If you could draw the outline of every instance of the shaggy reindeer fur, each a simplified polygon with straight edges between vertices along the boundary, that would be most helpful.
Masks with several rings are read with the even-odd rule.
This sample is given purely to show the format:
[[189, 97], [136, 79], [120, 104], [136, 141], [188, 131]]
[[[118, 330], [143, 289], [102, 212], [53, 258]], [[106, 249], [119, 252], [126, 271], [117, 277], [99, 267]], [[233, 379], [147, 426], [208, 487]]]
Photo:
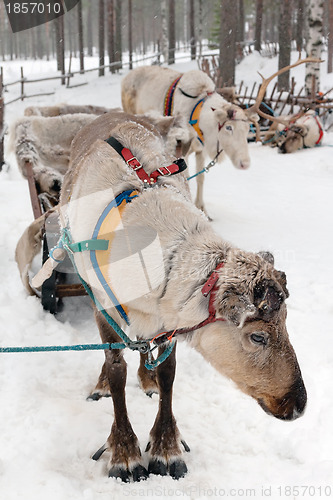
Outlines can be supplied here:
[[[269, 134], [275, 131], [275, 134], [272, 140], [266, 143], [268, 144], [279, 147], [280, 152], [285, 153], [291, 153], [301, 149], [314, 147], [321, 142], [322, 138], [323, 125], [314, 110], [310, 110], [298, 118], [293, 120], [287, 128], [282, 124], [274, 123], [271, 127], [268, 133]], [[284, 119], [288, 119], [288, 117], [284, 117]]]
[[33, 170], [39, 193], [45, 193], [52, 197], [58, 198], [63, 178], [68, 166], [71, 143], [75, 135], [81, 128], [95, 119], [97, 115], [81, 114], [76, 114], [53, 117], [34, 116], [22, 118], [15, 122], [12, 126], [10, 136], [10, 149], [14, 150], [19, 168], [23, 176], [26, 177], [26, 161], [32, 162]]
[[[40, 251], [43, 232], [42, 230], [45, 224], [46, 217], [48, 217], [52, 211], [47, 212], [28, 226], [18, 241], [15, 254], [15, 258], [19, 269], [21, 280], [28, 293], [32, 295], [36, 294], [36, 290], [30, 286], [30, 271], [33, 260]], [[178, 142], [181, 141], [184, 146], [189, 142], [189, 136], [182, 117], [174, 117], [162, 118], [155, 113], [151, 113], [149, 116], [141, 117], [143, 126], [151, 130], [157, 130], [164, 139], [164, 144], [167, 151], [171, 152], [175, 151]], [[113, 117], [113, 124], [124, 121], [125, 114], [121, 112], [114, 110]], [[80, 154], [85, 155], [86, 143], [76, 145], [77, 148], [82, 147]], [[34, 142], [32, 141], [31, 152], [28, 148], [28, 154], [33, 154], [35, 150], [33, 146]], [[40, 164], [37, 148], [36, 149], [36, 165]], [[19, 121], [18, 128], [19, 131], [25, 130], [23, 120], [22, 129]], [[41, 124], [40, 120], [34, 119], [32, 125]], [[96, 141], [99, 137], [99, 129], [98, 128], [95, 135]], [[136, 117], [136, 123], [140, 123], [140, 117]], [[47, 125], [50, 126], [50, 119], [48, 119]], [[55, 123], [59, 124], [59, 119], [57, 118]], [[28, 143], [22, 142], [26, 147]], [[28, 120], [27, 127], [31, 124]], [[79, 124], [85, 125], [80, 120]], [[85, 121], [85, 115], [81, 116]], [[53, 118], [51, 124], [55, 122]], [[32, 139], [31, 134], [28, 139]], [[92, 120], [88, 119], [88, 123]], [[94, 137], [92, 132], [91, 137]]]
[[58, 104], [60, 105], [48, 106], [41, 106], [43, 107], [35, 106], [27, 107], [24, 112], [24, 116], [34, 116], [53, 117], [62, 115], [83, 113], [84, 114], [89, 114], [100, 115], [105, 113], [109, 111], [107, 108], [98, 106], [88, 105], [76, 105]]
[[[127, 306], [131, 324], [129, 334], [133, 337], [150, 338], [160, 332], [194, 326], [208, 317], [208, 298], [201, 293], [201, 288], [219, 262], [225, 265], [219, 269], [215, 305], [218, 317], [225, 319], [211, 324], [183, 337], [221, 373], [231, 378], [241, 390], [255, 398], [264, 410], [278, 418], [290, 420], [303, 414], [306, 401], [306, 393], [295, 354], [289, 340], [285, 324], [287, 291], [285, 274], [274, 269], [272, 254], [255, 254], [237, 249], [218, 236], [202, 213], [191, 202], [187, 182], [182, 174], [160, 178], [155, 186], [146, 189], [135, 173], [105, 140], [112, 135], [136, 156], [148, 174], [160, 167], [169, 165], [175, 159], [166, 149], [162, 136], [150, 123], [123, 113], [109, 113], [80, 131], [73, 142], [70, 167], [65, 177], [61, 197], [61, 225], [69, 228], [74, 242], [90, 239], [101, 213], [114, 197], [124, 190], [133, 188], [139, 191], [139, 196], [126, 206], [121, 221], [121, 228], [110, 235], [111, 253], [107, 266], [108, 282], [121, 302]], [[180, 478], [187, 471], [182, 452], [182, 444], [188, 448], [181, 438], [172, 410], [172, 386], [175, 373], [175, 351], [151, 375], [141, 364], [139, 374], [141, 385], [159, 392], [159, 408], [147, 448], [149, 455], [149, 470], [144, 468], [138, 442], [127, 415], [125, 399], [126, 365], [121, 351], [108, 350], [98, 385], [92, 395], [93, 400], [111, 393], [114, 406], [114, 421], [107, 441], [93, 457], [97, 460], [106, 449], [110, 451], [109, 475], [127, 481], [145, 479], [149, 472]], [[75, 261], [80, 274], [90, 285], [108, 312], [119, 322], [118, 316], [108, 300], [103, 300], [103, 291], [96, 280], [88, 251], [75, 255]], [[95, 314], [103, 342], [120, 340], [97, 309]], [[140, 258], [134, 253], [127, 258], [124, 249], [127, 240], [142, 253]], [[150, 236], [143, 246], [141, 239]]]
[[[215, 92], [215, 84], [203, 71], [195, 70], [182, 74], [169, 68], [152, 66], [138, 68], [129, 72], [122, 82], [122, 103], [124, 110], [130, 113], [145, 113], [151, 110], [156, 110], [163, 115], [164, 109], [164, 102], [167, 91], [176, 78], [181, 77], [174, 93], [173, 116], [181, 115], [189, 121], [193, 108], [201, 99], [205, 98], [199, 118], [199, 125], [203, 134], [204, 144], [200, 142], [192, 126], [188, 124], [192, 139], [192, 149], [196, 154], [196, 171], [201, 171], [205, 165], [205, 157], [208, 156], [212, 161], [221, 150], [216, 160], [221, 162], [225, 154], [229, 157], [236, 168], [245, 169], [249, 167], [250, 161], [248, 150], [247, 137], [249, 129], [249, 123], [247, 113], [239, 107], [224, 100], [222, 96]], [[200, 174], [197, 178], [197, 189], [196, 206], [205, 211], [203, 199], [203, 188], [204, 176]], [[250, 118], [258, 115], [251, 113]]]

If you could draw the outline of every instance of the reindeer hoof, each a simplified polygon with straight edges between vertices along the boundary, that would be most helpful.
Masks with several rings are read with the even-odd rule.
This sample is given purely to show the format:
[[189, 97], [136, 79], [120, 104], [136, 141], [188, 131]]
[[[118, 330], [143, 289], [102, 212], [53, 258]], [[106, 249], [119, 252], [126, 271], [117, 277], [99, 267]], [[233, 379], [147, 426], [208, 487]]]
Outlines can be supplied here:
[[91, 393], [86, 399], [88, 401], [97, 401], [103, 397], [109, 397], [112, 395], [108, 393], [94, 392], [95, 393]]
[[150, 390], [146, 392], [146, 395], [151, 398], [152, 398], [153, 394], [158, 394], [158, 391], [152, 390]]
[[113, 466], [109, 471], [108, 476], [116, 479], [119, 478], [124, 482], [130, 482], [130, 472], [125, 469], [120, 467], [121, 466]]
[[86, 399], [88, 401], [99, 401], [97, 400], [101, 399], [102, 395], [101, 394], [96, 392], [97, 393], [93, 393], [89, 395]]
[[186, 440], [181, 440], [182, 446], [183, 444], [184, 449], [186, 452], [190, 452], [190, 448], [185, 441]]
[[188, 470], [186, 465], [184, 461], [182, 460], [177, 460], [169, 465], [169, 473], [172, 478], [177, 480], [185, 476]]
[[108, 448], [108, 444], [106, 442], [101, 448], [96, 451], [92, 457], [93, 460], [98, 461], [101, 456], [107, 449]]
[[164, 476], [167, 475], [167, 465], [163, 462], [162, 461], [157, 459], [154, 459], [149, 462], [148, 472], [152, 474]]
[[149, 477], [149, 473], [148, 472], [142, 465], [137, 465], [132, 471], [132, 477], [134, 482], [138, 482], [144, 480], [145, 480]]

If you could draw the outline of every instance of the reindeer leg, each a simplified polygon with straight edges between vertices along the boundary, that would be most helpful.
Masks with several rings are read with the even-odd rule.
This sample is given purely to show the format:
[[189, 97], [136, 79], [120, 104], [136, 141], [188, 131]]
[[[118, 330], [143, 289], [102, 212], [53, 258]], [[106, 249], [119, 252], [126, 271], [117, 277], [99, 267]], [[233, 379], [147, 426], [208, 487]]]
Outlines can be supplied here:
[[[201, 173], [196, 177], [197, 181], [197, 191], [195, 203], [196, 206], [205, 213], [209, 220], [212, 220], [207, 213], [204, 205], [203, 196], [204, 177], [205, 173]], [[197, 152], [195, 153], [196, 163], [196, 171], [197, 173], [204, 169], [205, 165], [204, 160], [204, 156], [202, 152]]]
[[[175, 375], [176, 360], [175, 355], [175, 347], [172, 353], [161, 365], [157, 367], [157, 382], [159, 389], [160, 396], [159, 403], [159, 409], [152, 429], [150, 433], [150, 442], [148, 443], [146, 451], [149, 451], [150, 458], [149, 463], [149, 472], [154, 474], [165, 475], [169, 473], [174, 479], [178, 479], [186, 475], [187, 469], [186, 465], [182, 457], [181, 444], [188, 450], [186, 443], [182, 442], [175, 418], [172, 412], [172, 388]], [[164, 348], [160, 346], [159, 355], [163, 352]]]
[[110, 397], [111, 395], [109, 383], [106, 373], [106, 363], [104, 362], [98, 381], [95, 388], [94, 389], [87, 398], [87, 400], [91, 400], [96, 401], [103, 397]]
[[[122, 481], [128, 482], [131, 475], [134, 481], [138, 481], [148, 478], [148, 471], [143, 467], [141, 454], [137, 438], [135, 434], [128, 418], [125, 397], [125, 388], [127, 372], [127, 365], [125, 361], [121, 350], [107, 350], [105, 354], [104, 374], [108, 381], [114, 408], [114, 421], [112, 425], [111, 432], [105, 445], [100, 448], [92, 457], [97, 460], [107, 448], [111, 451], [111, 457], [109, 465], [109, 477], [121, 478]], [[106, 321], [104, 317], [97, 311], [95, 314], [103, 343], [120, 340], [117, 335]]]
[[158, 389], [156, 377], [156, 370], [148, 370], [145, 366], [145, 361], [148, 360], [148, 355], [140, 353], [140, 363], [139, 368], [137, 373], [140, 387], [145, 392], [147, 396], [152, 397], [153, 393], [158, 393]]

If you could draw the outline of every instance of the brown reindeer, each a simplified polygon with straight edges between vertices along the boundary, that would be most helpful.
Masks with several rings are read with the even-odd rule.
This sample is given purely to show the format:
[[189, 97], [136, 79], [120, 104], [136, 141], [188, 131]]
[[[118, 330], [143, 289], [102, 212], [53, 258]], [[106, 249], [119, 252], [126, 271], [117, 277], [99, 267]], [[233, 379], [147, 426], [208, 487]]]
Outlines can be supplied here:
[[[280, 152], [285, 153], [291, 153], [303, 148], [313, 147], [319, 144], [323, 137], [323, 126], [319, 118], [313, 110], [305, 112], [301, 112], [291, 116], [285, 116], [275, 117], [263, 111], [261, 104], [264, 98], [268, 85], [273, 79], [286, 71], [299, 65], [310, 62], [322, 62], [321, 60], [310, 57], [303, 59], [300, 56], [296, 63], [292, 64], [280, 69], [268, 78], [264, 78], [261, 74], [262, 84], [258, 93], [255, 104], [248, 109], [257, 113], [260, 117], [265, 119], [272, 123], [263, 140], [263, 143], [279, 147]], [[260, 132], [259, 127], [256, 123], [256, 140], [260, 141]]]
[[[71, 235], [72, 242], [76, 243], [93, 238], [107, 240], [109, 255], [100, 249], [106, 282], [127, 312], [130, 324], [129, 335], [147, 340], [146, 346], [159, 345], [159, 356], [172, 347], [175, 338], [186, 341], [223, 375], [232, 379], [242, 391], [253, 397], [268, 414], [283, 420], [293, 420], [304, 413], [307, 397], [299, 366], [286, 329], [286, 300], [288, 296], [285, 274], [274, 268], [272, 255], [268, 253], [256, 254], [235, 248], [216, 234], [203, 214], [192, 204], [184, 174], [164, 175], [175, 170], [175, 157], [165, 149], [165, 139], [150, 120], [118, 112], [113, 112], [97, 118], [95, 122], [81, 130], [73, 141], [70, 168], [65, 177], [61, 195], [61, 224]], [[111, 452], [108, 475], [125, 481], [145, 479], [150, 474], [170, 475], [177, 480], [188, 472], [182, 449], [189, 450], [179, 431], [172, 409], [172, 393], [176, 364], [175, 346], [170, 355], [152, 371], [148, 371], [144, 363], [148, 355], [143, 353], [138, 374], [143, 389], [148, 393], [159, 392], [159, 406], [148, 444], [149, 466], [145, 467], [137, 438], [128, 417], [125, 398], [126, 366], [122, 349], [105, 350], [105, 361], [97, 386], [91, 394], [92, 400], [111, 394], [114, 407], [114, 419], [107, 442], [92, 457], [97, 460], [105, 451]], [[95, 317], [103, 342], [118, 342], [120, 338], [104, 316], [103, 309], [121, 325], [125, 325], [105, 293], [105, 283], [101, 284], [98, 274], [101, 268], [92, 266], [92, 250], [73, 253], [78, 272], [94, 292], [95, 298], [101, 305], [95, 308]], [[135, 194], [123, 208], [120, 227], [111, 232], [100, 232], [112, 200], [125, 190], [135, 190]]]

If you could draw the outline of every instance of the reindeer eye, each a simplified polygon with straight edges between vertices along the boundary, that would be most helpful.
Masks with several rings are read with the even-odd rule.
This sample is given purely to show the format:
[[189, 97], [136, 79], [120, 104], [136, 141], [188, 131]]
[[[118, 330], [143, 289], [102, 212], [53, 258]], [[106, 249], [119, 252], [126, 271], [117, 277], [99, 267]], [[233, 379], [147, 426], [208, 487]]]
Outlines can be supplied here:
[[256, 345], [262, 345], [266, 346], [267, 344], [267, 340], [264, 334], [256, 333], [254, 333], [250, 335], [250, 337], [251, 341]]
[[226, 130], [231, 131], [233, 130], [232, 126], [228, 125], [224, 128], [226, 128]]

